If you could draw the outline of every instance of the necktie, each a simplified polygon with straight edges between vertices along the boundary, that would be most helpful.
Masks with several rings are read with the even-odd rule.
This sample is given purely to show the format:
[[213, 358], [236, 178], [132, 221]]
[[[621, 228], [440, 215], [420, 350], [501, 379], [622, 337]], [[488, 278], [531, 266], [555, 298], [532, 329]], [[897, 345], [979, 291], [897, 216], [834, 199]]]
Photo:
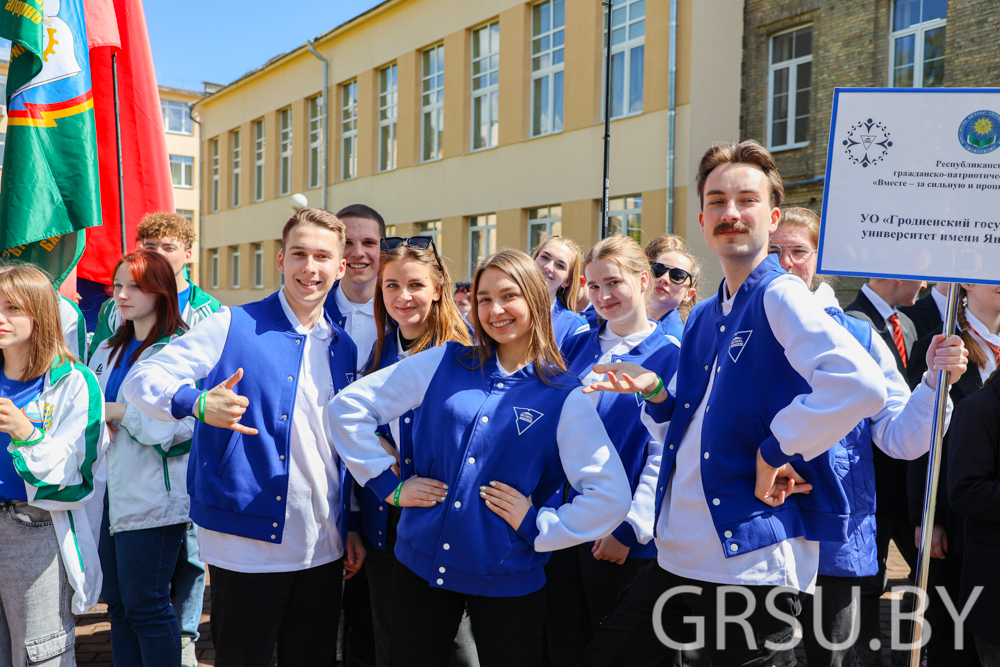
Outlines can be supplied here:
[[978, 337], [993, 353], [997, 366], [1000, 367], [1000, 347], [992, 344], [971, 327], [967, 327], [964, 331], [969, 331]]
[[905, 369], [907, 366], [907, 354], [901, 326], [899, 320], [898, 315], [895, 313], [889, 317], [887, 321], [892, 326], [893, 340], [902, 360]]

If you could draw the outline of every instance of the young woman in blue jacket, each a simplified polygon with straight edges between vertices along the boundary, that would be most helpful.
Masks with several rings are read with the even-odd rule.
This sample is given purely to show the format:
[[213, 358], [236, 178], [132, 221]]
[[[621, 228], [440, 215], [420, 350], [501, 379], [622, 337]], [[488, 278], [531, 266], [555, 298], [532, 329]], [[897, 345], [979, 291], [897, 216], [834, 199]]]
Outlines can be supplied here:
[[[481, 262], [473, 280], [475, 346], [452, 343], [426, 350], [361, 379], [336, 397], [327, 408], [335, 446], [356, 480], [385, 501], [404, 508], [397, 531], [391, 601], [393, 666], [446, 664], [464, 608], [467, 604], [480, 660], [483, 667], [541, 664], [546, 553], [599, 538], [613, 531], [629, 513], [632, 496], [625, 471], [590, 397], [583, 395], [580, 381], [567, 372], [553, 337], [545, 284], [538, 266], [523, 252], [505, 249]], [[411, 411], [413, 475], [401, 482], [391, 469], [396, 459], [380, 445], [375, 429]], [[556, 510], [543, 504], [566, 480], [580, 494]]]
[[559, 236], [551, 236], [540, 244], [534, 251], [533, 258], [541, 270], [549, 295], [551, 307], [553, 333], [557, 344], [561, 346], [566, 339], [579, 332], [588, 330], [590, 325], [587, 319], [576, 311], [578, 288], [582, 271], [582, 254], [577, 244], [567, 237]]
[[701, 269], [699, 261], [687, 247], [684, 239], [670, 234], [657, 237], [645, 247], [645, 254], [651, 266], [654, 282], [649, 301], [648, 310], [650, 318], [659, 321], [664, 332], [680, 340], [688, 314], [697, 302], [697, 290]]
[[[365, 373], [370, 374], [426, 349], [454, 341], [464, 345], [471, 344], [467, 326], [454, 301], [448, 269], [441, 261], [430, 236], [418, 236], [407, 239], [392, 237], [383, 239], [379, 274], [374, 300], [375, 319], [378, 333]], [[372, 610], [377, 666], [390, 666], [390, 608], [392, 573], [396, 561], [393, 551], [401, 510], [378, 496], [372, 489], [358, 489], [357, 496], [361, 509], [362, 537], [367, 555], [366, 561]], [[404, 480], [413, 475], [411, 436], [413, 415], [410, 411], [379, 429], [385, 439], [383, 447], [395, 455], [400, 479]], [[460, 658], [459, 664], [467, 664], [467, 660]]]
[[[625, 467], [633, 497], [627, 518], [610, 533], [593, 542], [555, 551], [546, 567], [546, 632], [551, 662], [558, 667], [583, 665], [583, 650], [600, 621], [611, 611], [621, 591], [630, 583], [635, 574], [656, 556], [656, 546], [652, 543], [655, 487], [659, 472], [663, 443], [652, 440], [641, 420], [642, 402], [637, 396], [599, 392], [590, 395]], [[562, 347], [568, 370], [588, 385], [603, 377], [593, 371], [594, 365], [628, 361], [653, 369], [660, 377], [671, 378], [676, 371], [679, 343], [648, 317], [647, 304], [653, 285], [649, 264], [639, 244], [629, 236], [615, 235], [596, 244], [583, 262], [589, 297], [604, 322], [597, 328], [571, 338]], [[561, 490], [550, 503], [557, 506], [565, 501]], [[572, 500], [576, 492], [570, 491], [566, 499]]]

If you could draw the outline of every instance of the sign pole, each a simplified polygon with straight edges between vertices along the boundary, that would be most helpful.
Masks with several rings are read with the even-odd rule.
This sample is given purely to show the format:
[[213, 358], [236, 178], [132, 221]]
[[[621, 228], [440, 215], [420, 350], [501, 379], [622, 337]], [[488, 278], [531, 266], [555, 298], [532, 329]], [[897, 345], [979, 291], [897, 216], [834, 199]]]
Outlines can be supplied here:
[[[930, 553], [935, 516], [935, 508], [941, 461], [941, 451], [950, 375], [949, 371], [939, 371], [933, 424], [933, 436], [928, 456], [928, 463], [917, 564], [915, 586], [926, 593], [928, 576]], [[918, 599], [914, 613], [911, 653], [909, 663], [910, 667], [920, 667], [922, 650], [923, 608]], [[948, 291], [946, 316], [943, 331], [944, 335], [949, 336], [954, 332], [956, 324], [959, 289], [958, 283], [950, 282]]]
[[127, 228], [125, 214], [124, 182], [121, 131], [117, 68], [116, 53], [111, 55], [112, 72], [114, 99], [114, 111], [117, 148], [117, 167], [119, 194], [119, 210], [122, 256], [128, 254], [127, 243]]
[[606, 40], [604, 118], [604, 155], [602, 213], [600, 233], [600, 240], [606, 239], [609, 234], [609, 217], [608, 213], [609, 201], [610, 155], [610, 118], [612, 90], [611, 50], [612, 20], [613, 0], [604, 0], [603, 5], [607, 8], [606, 21]]

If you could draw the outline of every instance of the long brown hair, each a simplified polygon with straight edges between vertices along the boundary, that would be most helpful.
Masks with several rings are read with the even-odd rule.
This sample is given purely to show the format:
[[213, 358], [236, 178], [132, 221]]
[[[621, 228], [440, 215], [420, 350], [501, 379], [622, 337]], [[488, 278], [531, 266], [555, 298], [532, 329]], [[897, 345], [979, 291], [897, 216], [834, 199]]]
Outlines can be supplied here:
[[455, 303], [451, 288], [450, 274], [433, 250], [404, 246], [400, 246], [391, 250], [382, 252], [374, 300], [374, 314], [377, 332], [377, 338], [365, 374], [378, 370], [383, 350], [395, 341], [387, 340], [387, 330], [392, 319], [386, 308], [382, 288], [384, 272], [388, 264], [405, 259], [419, 262], [427, 268], [434, 285], [440, 289], [440, 298], [432, 303], [424, 331], [409, 349], [411, 354], [452, 341], [467, 345], [471, 344], [466, 324]]
[[[40, 377], [50, 370], [54, 361], [73, 362], [79, 361], [65, 348], [58, 303], [59, 296], [53, 287], [51, 277], [36, 266], [24, 262], [6, 261], [0, 264], [0, 290], [8, 300], [33, 319], [33, 328], [30, 338], [31, 343], [26, 366], [19, 381], [26, 382]], [[0, 350], [0, 361], [4, 354]]]
[[976, 334], [972, 333], [972, 328], [968, 321], [966, 314], [968, 292], [961, 284], [955, 285], [959, 291], [958, 298], [957, 319], [960, 329], [960, 335], [963, 341], [965, 347], [968, 351], [968, 360], [979, 369], [984, 368], [987, 363], [987, 357], [981, 346], [976, 340]]
[[[134, 364], [146, 349], [166, 336], [188, 329], [180, 315], [175, 275], [168, 261], [157, 252], [141, 250], [125, 256], [116, 263], [111, 274], [111, 284], [113, 289], [117, 272], [122, 265], [128, 265], [131, 276], [142, 292], [157, 294], [155, 323], [149, 333], [127, 363]], [[108, 341], [109, 353], [109, 361], [115, 358], [115, 368], [121, 364], [121, 354], [135, 336], [134, 322], [125, 319]]]
[[[532, 321], [530, 332], [531, 339], [528, 349], [528, 353], [540, 379], [547, 384], [554, 385], [553, 378], [566, 372], [566, 367], [555, 340], [553, 331], [549, 293], [540, 269], [533, 259], [521, 250], [505, 249], [484, 259], [476, 269], [472, 283], [471, 294], [475, 300], [483, 273], [490, 268], [495, 268], [505, 273], [519, 286], [528, 306]], [[479, 318], [478, 308], [474, 302], [470, 313], [475, 334], [473, 346], [474, 368], [480, 368], [493, 356], [499, 344], [486, 332]]]
[[582, 252], [576, 243], [567, 237], [558, 235], [554, 235], [547, 238], [539, 244], [532, 255], [532, 259], [535, 260], [547, 244], [553, 241], [558, 241], [571, 251], [573, 258], [570, 263], [569, 272], [569, 285], [565, 287], [560, 287], [557, 292], [557, 299], [569, 310], [575, 312], [577, 303], [580, 280], [582, 273]]

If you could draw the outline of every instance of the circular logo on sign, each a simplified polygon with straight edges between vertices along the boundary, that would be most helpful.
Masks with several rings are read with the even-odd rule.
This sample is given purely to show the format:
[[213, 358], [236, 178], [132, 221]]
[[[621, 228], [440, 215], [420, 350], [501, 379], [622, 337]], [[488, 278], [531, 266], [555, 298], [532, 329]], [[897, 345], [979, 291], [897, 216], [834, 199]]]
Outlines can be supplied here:
[[996, 150], [1000, 145], [998, 138], [1000, 134], [1000, 114], [989, 110], [981, 110], [971, 114], [964, 119], [958, 130], [959, 143], [969, 152], [977, 154], [984, 154]]
[[888, 131], [885, 125], [868, 117], [866, 121], [858, 122], [849, 129], [845, 138], [842, 143], [845, 148], [845, 152], [852, 163], [860, 164], [864, 167], [880, 162], [887, 154], [889, 148], [893, 145]]

